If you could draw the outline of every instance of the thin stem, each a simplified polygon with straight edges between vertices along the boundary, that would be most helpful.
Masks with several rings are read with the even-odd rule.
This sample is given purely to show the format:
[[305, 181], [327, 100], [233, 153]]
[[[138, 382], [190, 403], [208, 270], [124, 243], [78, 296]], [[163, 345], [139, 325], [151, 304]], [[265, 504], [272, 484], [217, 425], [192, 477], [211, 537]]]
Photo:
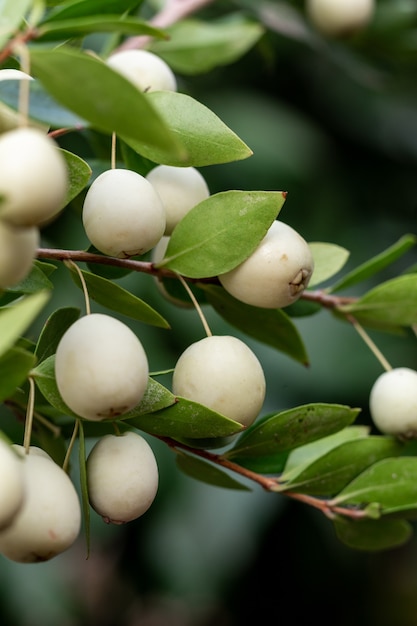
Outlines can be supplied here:
[[89, 298], [88, 289], [83, 275], [78, 265], [71, 260], [67, 261], [65, 261], [65, 264], [74, 268], [76, 271], [79, 277], [82, 287], [84, 295], [85, 300], [86, 314], [87, 315], [91, 314], [91, 310]]
[[35, 383], [33, 377], [29, 376], [28, 380], [29, 384], [29, 389], [28, 402], [26, 411], [25, 424], [23, 444], [26, 454], [28, 454], [30, 446], [32, 432], [34, 412], [35, 398]]
[[208, 337], [213, 336], [210, 328], [200, 306], [194, 294], [191, 289], [187, 283], [181, 275], [177, 274], [177, 275], [183, 286], [186, 290], [201, 320], [207, 336]]
[[61, 429], [60, 427], [55, 425], [47, 419], [42, 415], [34, 411], [34, 419], [41, 424], [46, 428], [52, 432], [55, 437], [59, 437], [61, 434]]
[[[18, 111], [19, 113], [19, 127], [22, 128], [28, 126], [29, 114], [30, 88], [30, 78], [20, 80], [19, 85]], [[20, 67], [21, 71], [30, 76], [30, 55], [26, 43], [21, 43], [15, 48], [20, 58]]]
[[79, 419], [76, 419], [74, 426], [73, 432], [68, 446], [64, 461], [62, 467], [64, 471], [68, 473], [69, 463], [71, 455], [76, 439], [78, 435], [79, 425]]
[[117, 137], [115, 132], [112, 133], [111, 144], [111, 169], [116, 169], [116, 151]]
[[386, 371], [392, 370], [392, 367], [385, 357], [365, 330], [356, 319], [352, 316], [348, 314], [347, 318], [349, 322], [350, 322], [366, 344], [370, 349]]

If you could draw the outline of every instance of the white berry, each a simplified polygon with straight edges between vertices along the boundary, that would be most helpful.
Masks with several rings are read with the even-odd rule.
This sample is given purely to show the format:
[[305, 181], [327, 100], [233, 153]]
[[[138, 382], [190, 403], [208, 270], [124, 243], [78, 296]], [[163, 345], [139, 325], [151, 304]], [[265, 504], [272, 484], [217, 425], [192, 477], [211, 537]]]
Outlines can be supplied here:
[[23, 467], [23, 460], [12, 447], [2, 439], [0, 439], [0, 474], [1, 478], [0, 497], [0, 530], [2, 530], [10, 525], [23, 505], [25, 494], [24, 472]]
[[65, 332], [58, 345], [55, 360], [55, 373], [57, 386], [63, 400], [74, 413], [89, 420], [113, 419], [131, 409], [141, 401], [148, 383], [148, 363], [146, 354], [140, 341], [130, 328], [122, 322], [108, 315], [96, 313], [81, 317]]
[[30, 227], [18, 227], [12, 226], [3, 221], [0, 221], [0, 289], [5, 289], [13, 286], [25, 278], [30, 273], [39, 243], [39, 231], [36, 226]]
[[22, 464], [24, 473], [25, 497], [22, 507], [10, 525], [0, 533], [0, 552], [11, 560], [23, 563], [46, 561], [65, 551], [74, 543], [79, 534], [81, 523], [81, 510], [77, 492], [68, 474], [59, 466], [51, 460], [42, 455], [29, 453], [25, 457]]
[[208, 198], [210, 194], [207, 183], [201, 173], [195, 167], [180, 167], [164, 165], [158, 165], [149, 172], [146, 177], [156, 190], [164, 205], [166, 213], [166, 222], [165, 235], [170, 236], [175, 227], [182, 218], [195, 206], [202, 201]]
[[128, 431], [119, 436], [113, 435], [105, 435], [94, 445], [87, 459], [87, 479], [89, 499], [91, 505], [98, 514], [108, 523], [122, 524], [138, 518], [147, 511], [155, 499], [158, 487], [159, 477], [156, 459], [151, 447], [142, 436], [132, 431]]
[[307, 14], [313, 25], [321, 32], [326, 35], [334, 36], [338, 36], [355, 32], [366, 26], [372, 18], [375, 10], [375, 4], [374, 0], [307, 0], [306, 8]]
[[163, 204], [159, 196], [151, 184], [146, 178], [135, 172], [127, 169], [110, 169], [99, 175], [91, 185], [85, 197], [82, 216], [84, 226], [87, 236], [92, 244], [103, 253], [113, 257], [124, 258], [143, 254], [153, 248], [164, 234], [166, 224], [165, 211]]
[[53, 139], [39, 130], [32, 128], [20, 128], [5, 133], [0, 136], [0, 196], [3, 200], [0, 204], [0, 218], [16, 226], [38, 226], [48, 222], [60, 212], [65, 204], [68, 182], [68, 172], [66, 163]]
[[225, 290], [237, 299], [247, 304], [264, 308], [280, 308], [290, 305], [298, 299], [308, 284], [314, 268], [313, 256], [307, 243], [300, 234], [287, 224], [276, 220], [272, 224], [267, 233], [259, 245], [249, 257], [234, 269], [219, 276], [219, 280]]
[[259, 414], [264, 402], [266, 386], [264, 374], [261, 364], [250, 348], [242, 341], [235, 337], [227, 335], [223, 336], [209, 336], [190, 345], [180, 356], [174, 368], [172, 383], [173, 393], [199, 403], [248, 427]]
[[372, 387], [369, 400], [370, 414], [375, 425], [382, 433], [407, 437], [417, 437], [417, 371], [406, 367], [399, 367], [385, 372], [378, 377]]
[[132, 82], [140, 91], [145, 92], [158, 91], [162, 90], [169, 91], [177, 91], [177, 85], [176, 77], [171, 69], [163, 59], [149, 51], [141, 49], [125, 50], [112, 54], [107, 60], [107, 64], [116, 71]]

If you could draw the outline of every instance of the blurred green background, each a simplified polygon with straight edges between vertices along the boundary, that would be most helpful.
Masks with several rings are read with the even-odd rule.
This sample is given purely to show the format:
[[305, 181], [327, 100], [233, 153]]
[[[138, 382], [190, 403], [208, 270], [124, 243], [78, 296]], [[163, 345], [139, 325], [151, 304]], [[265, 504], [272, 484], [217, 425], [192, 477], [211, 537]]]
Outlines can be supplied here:
[[[173, 453], [159, 441], [150, 439], [160, 466], [160, 489], [155, 503], [144, 517], [123, 527], [106, 526], [93, 512], [91, 551], [88, 559], [83, 536], [74, 548], [49, 563], [24, 566], [0, 560], [0, 623], [21, 626], [233, 626], [276, 623], [287, 618], [297, 625], [317, 620], [323, 625], [417, 626], [417, 537], [403, 547], [380, 554], [359, 553], [346, 548], [335, 538], [330, 521], [308, 507], [254, 487], [251, 492], [231, 492], [195, 482], [177, 472]], [[377, 0], [375, 20], [363, 32], [341, 40], [324, 39], [304, 21], [304, 2], [246, 1], [216, 2], [199, 13], [211, 20], [238, 9], [263, 22], [267, 31], [258, 44], [239, 61], [199, 76], [178, 76], [179, 88], [209, 107], [250, 146], [255, 154], [247, 161], [202, 169], [212, 193], [229, 189], [284, 190], [289, 193], [280, 217], [295, 228], [309, 241], [330, 241], [351, 250], [347, 270], [394, 243], [401, 235], [417, 231], [417, 2], [412, 0]], [[353, 329], [324, 312], [295, 320], [311, 357], [308, 369], [272, 349], [245, 338], [264, 365], [268, 390], [264, 413], [314, 401], [335, 402], [363, 407], [359, 422], [370, 424], [367, 408], [369, 390], [382, 367]], [[183, 348], [204, 335], [196, 311], [176, 308], [162, 297], [150, 276], [129, 276], [118, 281], [159, 310], [171, 322], [172, 331], [163, 331], [125, 320], [138, 333], [147, 351], [152, 372], [172, 367]], [[88, 245], [80, 220], [80, 201], [43, 232], [43, 245], [81, 249]], [[372, 332], [372, 337], [392, 365], [417, 367], [415, 340]], [[110, 153], [107, 139], [86, 131], [62, 138], [61, 145], [89, 158]], [[57, 306], [84, 306], [81, 293], [75, 289], [67, 271], [61, 266], [55, 274], [56, 292], [42, 320]], [[417, 262], [414, 251], [375, 279], [391, 278]], [[204, 310], [213, 332], [239, 334], [212, 311]], [[370, 282], [351, 291], [357, 295], [374, 283]], [[86, 45], [97, 46], [94, 37]]]

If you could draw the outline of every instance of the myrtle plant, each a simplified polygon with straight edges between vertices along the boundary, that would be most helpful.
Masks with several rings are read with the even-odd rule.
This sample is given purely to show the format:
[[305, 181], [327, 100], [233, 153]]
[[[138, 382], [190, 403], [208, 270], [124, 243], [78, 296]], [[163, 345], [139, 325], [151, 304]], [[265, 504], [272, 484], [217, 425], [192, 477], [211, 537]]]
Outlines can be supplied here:
[[[413, 268], [368, 287], [370, 281], [416, 246], [417, 235], [408, 233], [378, 254], [344, 272], [350, 253], [336, 242], [314, 241], [279, 218], [290, 190], [227, 189], [211, 194], [203, 169], [251, 158], [253, 150], [216, 113], [183, 90], [181, 76], [204, 74], [241, 58], [260, 42], [269, 26], [254, 7], [212, 17], [208, 0], [171, 0], [160, 6], [135, 0], [83, 0], [56, 2], [4, 0], [0, 16], [0, 401], [21, 428], [22, 441], [11, 435], [21, 430], [1, 426], [0, 553], [17, 562], [45, 561], [68, 549], [79, 536], [82, 518], [88, 542], [91, 507], [108, 523], [127, 523], [151, 511], [161, 481], [151, 439], [163, 441], [176, 457], [179, 472], [232, 492], [258, 485], [273, 497], [293, 498], [324, 513], [340, 540], [352, 548], [373, 551], [395, 547], [409, 541], [417, 508], [417, 460], [413, 444], [417, 429], [417, 371], [391, 366], [367, 331], [404, 333], [406, 341], [417, 330], [417, 276]], [[265, 413], [266, 380], [262, 363], [248, 343], [261, 342], [304, 367], [310, 360], [296, 321], [324, 310], [358, 334], [380, 362], [382, 373], [370, 392], [369, 408], [375, 428], [356, 423], [363, 407], [318, 401]], [[202, 336], [162, 371], [151, 371], [150, 358], [128, 321], [172, 333], [168, 311], [179, 313], [192, 308], [201, 323]], [[294, 23], [320, 38], [365, 29], [375, 10], [372, 2], [327, 2], [290, 6]], [[45, 232], [69, 213], [74, 213], [90, 244], [84, 249], [50, 247]], [[119, 277], [147, 274], [150, 286], [167, 300], [163, 313], [118, 282]], [[62, 272], [63, 268], [84, 305], [76, 308], [70, 289], [66, 306], [53, 305]], [[207, 310], [212, 310], [237, 332], [225, 335], [207, 322]], [[80, 490], [72, 484], [70, 468], [78, 468]], [[85, 444], [88, 438], [96, 441], [89, 455]], [[170, 375], [171, 384], [161, 384], [161, 374]], [[68, 136], [73, 138], [71, 151], [63, 147]]]

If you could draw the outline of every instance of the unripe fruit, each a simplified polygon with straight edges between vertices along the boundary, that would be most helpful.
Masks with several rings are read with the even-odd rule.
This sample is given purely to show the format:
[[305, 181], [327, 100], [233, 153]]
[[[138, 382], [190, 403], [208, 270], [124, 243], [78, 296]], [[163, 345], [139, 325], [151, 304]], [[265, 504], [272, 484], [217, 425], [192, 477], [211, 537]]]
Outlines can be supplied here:
[[3, 221], [0, 221], [0, 288], [3, 289], [14, 286], [26, 277], [29, 273], [36, 255], [36, 251], [39, 245], [39, 231], [37, 227], [24, 227], [20, 228], [12, 226]]
[[325, 35], [335, 36], [339, 36], [352, 33], [359, 30], [367, 25], [373, 17], [375, 6], [374, 0], [307, 0], [306, 9], [308, 17], [316, 28]]
[[407, 437], [417, 437], [417, 371], [406, 367], [400, 367], [385, 372], [378, 377], [372, 387], [369, 400], [370, 414], [375, 425], [382, 433], [392, 435]]
[[313, 256], [307, 243], [298, 232], [285, 223], [276, 220], [272, 224], [266, 235], [255, 250], [248, 258], [235, 268], [219, 276], [219, 280], [225, 290], [237, 299], [247, 304], [263, 308], [280, 308], [288, 306], [297, 300], [308, 285], [314, 268]]
[[199, 403], [217, 412], [246, 426], [250, 425], [258, 415], [262, 407], [265, 397], [266, 386], [264, 374], [261, 364], [250, 348], [242, 341], [235, 337], [226, 335], [224, 336], [209, 336], [192, 344], [181, 354], [174, 368], [172, 383], [172, 389], [174, 394]]
[[0, 530], [7, 528], [13, 521], [23, 504], [25, 496], [25, 487], [24, 478], [23, 461], [12, 447], [0, 438], [0, 474], [1, 478], [0, 499]]
[[123, 258], [143, 254], [153, 248], [163, 235], [166, 223], [164, 206], [158, 194], [146, 178], [129, 169], [111, 169], [98, 176], [89, 188], [84, 201], [82, 219], [87, 236], [92, 244], [103, 253], [114, 257]]
[[141, 49], [125, 50], [111, 55], [106, 61], [109, 66], [116, 71], [121, 74], [136, 86], [140, 91], [145, 92], [158, 91], [162, 90], [169, 91], [177, 91], [177, 86], [176, 77], [170, 68], [164, 60], [153, 53], [149, 51]]
[[164, 205], [166, 214], [166, 222], [165, 235], [171, 235], [175, 227], [178, 223], [191, 209], [202, 201], [208, 198], [210, 194], [206, 181], [200, 172], [195, 167], [180, 167], [164, 165], [158, 165], [147, 174], [146, 178], [154, 187], [161, 199]]
[[40, 130], [32, 128], [20, 128], [5, 133], [0, 136], [0, 196], [2, 200], [0, 204], [0, 218], [16, 226], [38, 226], [48, 222], [60, 212], [64, 205], [67, 192], [68, 180], [68, 172], [65, 160], [59, 151], [54, 141]]
[[87, 479], [89, 499], [92, 507], [108, 523], [122, 524], [133, 520], [141, 516], [148, 510], [155, 498], [158, 487], [158, 469], [156, 460], [152, 449], [145, 439], [139, 434], [129, 431], [119, 436], [113, 435], [107, 435], [103, 437], [94, 445], [87, 459]]
[[74, 413], [88, 420], [96, 421], [114, 418], [129, 411], [141, 401], [148, 383], [148, 363], [146, 354], [140, 341], [129, 327], [122, 322], [108, 315], [96, 313], [85, 316], [74, 322], [61, 338], [56, 351], [55, 364], [56, 383], [63, 400]]
[[65, 471], [51, 460], [42, 455], [28, 453], [22, 462], [24, 474], [25, 492], [25, 498], [22, 506], [12, 523], [0, 533], [0, 552], [11, 560], [23, 563], [30, 563], [46, 561], [63, 552], [73, 544], [78, 536], [81, 524], [81, 511], [78, 495], [71, 480]]

